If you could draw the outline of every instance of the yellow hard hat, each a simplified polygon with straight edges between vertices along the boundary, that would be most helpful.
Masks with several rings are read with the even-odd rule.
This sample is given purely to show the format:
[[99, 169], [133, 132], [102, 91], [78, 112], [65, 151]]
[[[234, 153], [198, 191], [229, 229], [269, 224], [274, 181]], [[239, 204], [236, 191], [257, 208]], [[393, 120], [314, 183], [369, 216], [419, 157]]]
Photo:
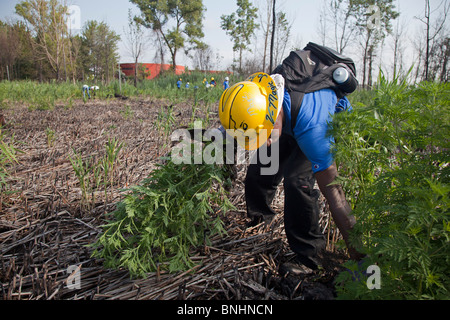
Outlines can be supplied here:
[[220, 121], [223, 127], [237, 139], [238, 143], [247, 150], [254, 150], [262, 146], [270, 136], [282, 105], [282, 101], [283, 97], [279, 97], [276, 84], [272, 77], [264, 73], [255, 73], [244, 81], [237, 83], [224, 91], [220, 100], [219, 107], [219, 115]]

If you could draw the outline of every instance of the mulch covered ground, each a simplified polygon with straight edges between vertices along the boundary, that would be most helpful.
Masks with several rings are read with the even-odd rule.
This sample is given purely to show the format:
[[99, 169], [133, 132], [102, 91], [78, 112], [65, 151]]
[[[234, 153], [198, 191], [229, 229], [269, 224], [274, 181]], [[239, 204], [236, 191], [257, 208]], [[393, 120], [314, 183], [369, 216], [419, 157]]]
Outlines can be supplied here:
[[[19, 163], [12, 167], [7, 190], [2, 190], [0, 214], [0, 299], [38, 300], [43, 299], [129, 299], [246, 300], [333, 299], [335, 295], [333, 280], [346, 256], [334, 247], [339, 236], [332, 224], [325, 204], [322, 200], [321, 225], [329, 240], [326, 269], [298, 277], [279, 277], [278, 268], [281, 263], [293, 258], [286, 241], [282, 215], [283, 193], [281, 188], [273, 205], [280, 214], [268, 225], [263, 224], [247, 229], [243, 185], [246, 167], [244, 163], [237, 167], [237, 176], [229, 197], [238, 210], [227, 214], [224, 220], [228, 236], [213, 238], [212, 245], [192, 249], [193, 260], [199, 263], [192, 269], [182, 273], [172, 274], [161, 272], [150, 273], [145, 279], [131, 279], [127, 271], [105, 269], [101, 261], [91, 258], [92, 250], [89, 246], [99, 235], [107, 213], [114, 211], [116, 203], [122, 199], [125, 187], [137, 184], [149, 174], [170, 148], [170, 144], [156, 124], [160, 111], [170, 105], [167, 101], [147, 99], [90, 101], [85, 104], [79, 101], [70, 108], [59, 106], [52, 110], [30, 110], [25, 106], [17, 105], [3, 112], [7, 124], [3, 130], [14, 135], [17, 147], [23, 152], [18, 155]], [[106, 143], [111, 137], [125, 143], [119, 155], [113, 188], [96, 191], [85, 200], [70, 160], [76, 152], [93, 161], [103, 156]], [[174, 129], [187, 126], [192, 114], [191, 105], [173, 105]]]

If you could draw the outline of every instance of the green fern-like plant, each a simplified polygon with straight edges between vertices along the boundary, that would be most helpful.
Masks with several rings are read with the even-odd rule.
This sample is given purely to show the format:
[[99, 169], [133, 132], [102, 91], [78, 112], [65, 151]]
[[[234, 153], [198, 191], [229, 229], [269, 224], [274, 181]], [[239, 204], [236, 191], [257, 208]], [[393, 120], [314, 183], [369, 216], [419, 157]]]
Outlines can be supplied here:
[[[409, 86], [403, 81], [388, 81], [381, 75], [374, 99], [365, 103], [364, 108], [354, 108], [354, 114], [335, 116], [333, 128], [337, 137], [336, 156], [341, 172], [345, 177], [343, 185], [353, 205], [353, 214], [358, 218], [352, 234], [355, 244], [362, 244], [362, 249], [367, 255], [364, 265], [377, 264], [381, 271], [381, 288], [369, 290], [366, 284], [368, 277], [363, 274], [366, 267], [350, 261], [345, 265], [349, 271], [341, 273], [337, 279], [338, 297], [344, 299], [450, 299], [450, 293], [450, 237], [449, 182], [450, 178], [449, 127], [450, 85], [434, 83], [423, 83], [418, 86]], [[357, 123], [347, 121], [357, 119]], [[360, 277], [355, 277], [355, 272], [359, 273]]]
[[130, 188], [130, 192], [111, 215], [109, 222], [103, 226], [103, 231], [96, 243], [92, 245], [94, 249], [93, 256], [104, 259], [106, 267], [127, 269], [132, 276], [145, 276], [146, 273], [158, 270], [166, 270], [173, 272], [190, 269], [194, 264], [190, 257], [190, 249], [210, 243], [210, 236], [225, 233], [221, 216], [233, 207], [227, 197], [224, 187], [227, 182], [227, 173], [223, 168], [216, 165], [175, 164], [169, 160], [166, 164], [160, 165], [139, 185]]

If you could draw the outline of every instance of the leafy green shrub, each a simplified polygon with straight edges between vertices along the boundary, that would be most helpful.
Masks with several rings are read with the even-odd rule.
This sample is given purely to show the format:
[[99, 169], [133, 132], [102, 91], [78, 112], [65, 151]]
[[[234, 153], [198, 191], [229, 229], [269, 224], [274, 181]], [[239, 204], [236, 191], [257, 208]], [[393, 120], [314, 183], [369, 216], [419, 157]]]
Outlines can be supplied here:
[[105, 259], [105, 266], [113, 268], [126, 268], [132, 276], [143, 276], [148, 272], [167, 269], [171, 272], [190, 269], [194, 264], [190, 257], [190, 249], [208, 243], [211, 236], [225, 233], [220, 215], [228, 211], [232, 206], [225, 193], [226, 172], [221, 168], [215, 165], [174, 164], [171, 160], [164, 165], [160, 165], [138, 186], [130, 187], [131, 193], [127, 195], [123, 201], [118, 204], [117, 210], [112, 213], [111, 221], [103, 226], [104, 231], [94, 245], [93, 256]]
[[[341, 181], [352, 205], [357, 221], [352, 234], [355, 244], [362, 244], [362, 249], [367, 255], [365, 265], [377, 264], [381, 271], [381, 289], [368, 290], [365, 277], [357, 282], [351, 272], [343, 272], [337, 279], [337, 290], [340, 298], [353, 299], [450, 299], [450, 275], [449, 264], [450, 260], [449, 157], [449, 108], [450, 84], [424, 83], [414, 88], [401, 81], [388, 82], [381, 75], [375, 97], [365, 105], [357, 105], [353, 114], [341, 114], [334, 117], [332, 132], [336, 139], [336, 157], [342, 175], [347, 177]], [[355, 263], [350, 261], [346, 265], [349, 270], [357, 270]]]

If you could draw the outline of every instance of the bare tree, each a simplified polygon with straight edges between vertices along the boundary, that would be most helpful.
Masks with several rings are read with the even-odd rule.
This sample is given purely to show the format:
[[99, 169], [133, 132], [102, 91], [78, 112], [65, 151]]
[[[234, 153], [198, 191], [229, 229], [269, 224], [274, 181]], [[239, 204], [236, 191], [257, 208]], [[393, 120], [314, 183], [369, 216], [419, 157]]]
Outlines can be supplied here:
[[450, 37], [446, 36], [443, 40], [443, 41], [442, 45], [437, 47], [443, 48], [442, 53], [443, 57], [442, 61], [442, 67], [439, 80], [442, 82], [448, 82], [450, 79], [449, 56], [450, 58]]
[[[254, 35], [256, 40], [263, 39], [262, 52], [262, 61], [260, 69], [270, 73], [280, 62], [284, 57], [287, 48], [290, 48], [293, 21], [288, 18], [288, 14], [281, 9], [283, 6], [283, 2], [277, 2], [273, 0], [264, 0], [265, 6], [259, 2], [259, 19], [261, 31], [258, 35]], [[256, 41], [255, 44], [255, 52], [259, 48], [261, 48], [261, 44]], [[251, 62], [250, 64], [247, 60], [246, 65], [254, 65], [255, 61], [250, 58]]]
[[294, 21], [289, 22], [287, 18], [287, 14], [283, 12], [279, 11], [277, 14], [276, 22], [277, 21], [276, 27], [275, 38], [275, 43], [274, 48], [275, 50], [273, 58], [273, 65], [274, 69], [278, 64], [280, 64], [285, 57], [286, 50], [290, 42], [292, 26]]
[[138, 71], [138, 67], [139, 59], [143, 53], [146, 47], [145, 35], [145, 31], [143, 27], [140, 23], [137, 23], [134, 19], [132, 15], [131, 10], [129, 10], [128, 15], [128, 24], [127, 29], [124, 28], [125, 37], [126, 41], [125, 40], [125, 45], [135, 64], [134, 85], [137, 88]]
[[317, 33], [321, 41], [320, 41], [323, 46], [327, 45], [328, 21], [327, 14], [327, 10], [326, 6], [327, 6], [326, 0], [323, 0], [320, 8], [319, 15], [319, 23], [317, 31]]
[[444, 82], [448, 81], [450, 74], [449, 62], [450, 54], [450, 35], [443, 29], [438, 35], [433, 42], [433, 46], [430, 48], [429, 59], [429, 63], [428, 80], [433, 81], [437, 81]]
[[212, 70], [213, 66], [213, 61], [214, 55], [213, 51], [210, 46], [206, 45], [200, 47], [196, 49], [193, 57], [194, 67], [195, 68], [202, 71], [207, 71]]
[[[415, 17], [420, 21], [425, 24], [426, 31], [425, 50], [423, 80], [430, 80], [429, 74], [430, 64], [430, 52], [434, 42], [439, 34], [443, 29], [447, 18], [450, 7], [450, 3], [446, 0], [441, 2], [434, 10], [431, 9], [430, 0], [425, 0], [425, 8], [423, 17]], [[433, 25], [431, 16], [439, 10], [440, 14]]]
[[268, 45], [270, 30], [271, 30], [272, 14], [273, 5], [272, 4], [273, 0], [265, 0], [266, 4], [266, 10], [260, 10], [260, 25], [261, 27], [264, 40], [263, 50], [262, 65], [262, 70], [266, 70], [266, 64], [267, 54], [269, 43]]
[[405, 47], [405, 41], [406, 23], [398, 19], [393, 31], [392, 38], [391, 48], [393, 53], [393, 77], [395, 78], [403, 73], [403, 58]]
[[414, 51], [414, 55], [413, 59], [414, 63], [414, 68], [413, 81], [416, 82], [421, 78], [421, 73], [423, 62], [425, 55], [425, 43], [424, 38], [423, 36], [419, 34], [418, 36], [414, 37], [413, 45]]
[[276, 29], [277, 18], [276, 11], [276, 0], [273, 0], [272, 5], [272, 20], [273, 18], [272, 25], [271, 43], [270, 52], [270, 61], [269, 70], [272, 71], [273, 69], [273, 61], [274, 49], [274, 45]]
[[[353, 1], [349, 0], [324, 0], [320, 13], [320, 21], [319, 30], [320, 36], [324, 45], [329, 42], [330, 43], [334, 43], [335, 50], [342, 53], [345, 49], [353, 40], [357, 29], [356, 17], [358, 5]], [[332, 30], [332, 32], [328, 31]]]

